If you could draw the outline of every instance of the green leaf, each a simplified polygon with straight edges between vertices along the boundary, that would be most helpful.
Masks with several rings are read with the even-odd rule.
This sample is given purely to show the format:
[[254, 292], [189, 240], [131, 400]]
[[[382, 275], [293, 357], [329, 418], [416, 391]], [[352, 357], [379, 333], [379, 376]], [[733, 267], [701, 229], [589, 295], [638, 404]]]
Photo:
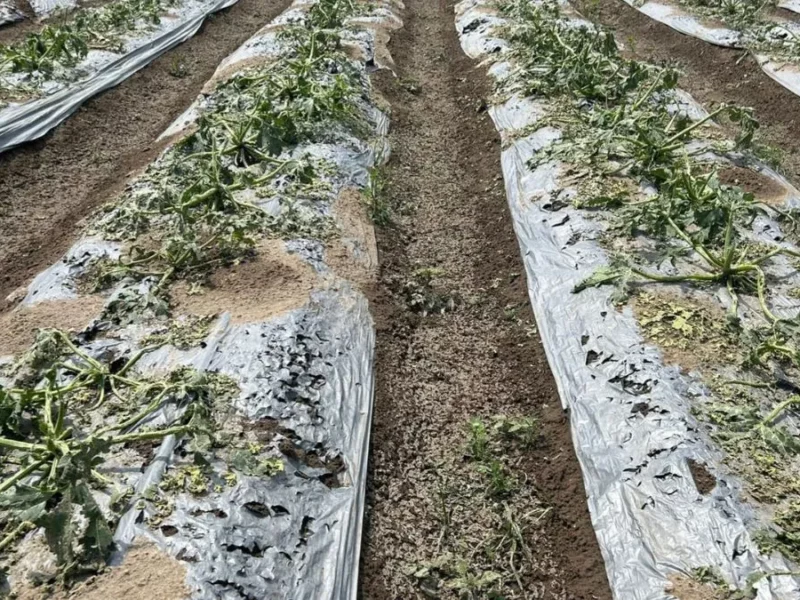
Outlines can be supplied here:
[[783, 427], [771, 426], [761, 423], [756, 428], [756, 433], [772, 448], [778, 452], [785, 455], [791, 455], [800, 453], [800, 440]]
[[16, 520], [21, 523], [26, 522], [39, 523], [45, 515], [47, 511], [47, 505], [46, 500], [37, 504], [33, 505], [22, 511], [16, 516]]
[[75, 532], [72, 518], [73, 505], [70, 492], [66, 491], [54, 509], [44, 515], [39, 524], [44, 527], [46, 540], [51, 551], [56, 555], [58, 563], [62, 565], [68, 565], [74, 562], [74, 552], [73, 547]]
[[622, 272], [620, 269], [606, 266], [598, 269], [591, 275], [576, 285], [571, 292], [578, 293], [591, 287], [598, 287], [615, 283], [622, 278]]
[[0, 494], [0, 509], [10, 510], [24, 510], [43, 502], [50, 498], [52, 494], [48, 494], [36, 488], [22, 485], [18, 485], [14, 491]]
[[99, 562], [103, 562], [108, 555], [108, 551], [113, 543], [113, 536], [105, 517], [87, 485], [82, 482], [73, 487], [75, 503], [81, 506], [83, 515], [87, 520], [86, 529], [81, 539], [83, 550], [86, 556]]

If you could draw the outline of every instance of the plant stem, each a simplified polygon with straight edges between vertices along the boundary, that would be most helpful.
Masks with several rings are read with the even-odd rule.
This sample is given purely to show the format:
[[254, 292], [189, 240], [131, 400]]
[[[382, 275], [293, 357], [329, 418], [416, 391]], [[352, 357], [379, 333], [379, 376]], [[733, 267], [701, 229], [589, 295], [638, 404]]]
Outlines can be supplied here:
[[800, 404], [800, 396], [793, 396], [778, 405], [762, 420], [761, 424], [767, 426], [771, 424], [785, 410], [789, 407], [795, 404]]
[[189, 425], [183, 425], [170, 428], [152, 431], [127, 434], [111, 438], [110, 442], [115, 445], [134, 441], [161, 439], [169, 435], [180, 435], [193, 430], [193, 427]]
[[45, 464], [48, 460], [42, 459], [29, 465], [5, 480], [0, 485], [0, 493], [4, 492], [16, 483], [29, 475]]

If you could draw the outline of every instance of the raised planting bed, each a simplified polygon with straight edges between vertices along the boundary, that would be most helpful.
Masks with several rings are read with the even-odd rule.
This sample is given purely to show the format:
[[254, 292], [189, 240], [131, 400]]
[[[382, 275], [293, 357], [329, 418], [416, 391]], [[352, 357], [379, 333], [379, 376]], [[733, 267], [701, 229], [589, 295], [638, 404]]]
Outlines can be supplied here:
[[[4, 587], [23, 597], [57, 597], [76, 585], [74, 593], [98, 598], [116, 594], [122, 582], [149, 598], [356, 598], [373, 382], [374, 329], [361, 288], [373, 279], [377, 256], [370, 217], [380, 214], [372, 172], [388, 154], [385, 139], [388, 122], [371, 91], [367, 72], [389, 59], [383, 43], [400, 22], [387, 4], [349, 0], [298, 1], [223, 63], [195, 105], [170, 129], [162, 155], [91, 219], [85, 234], [62, 259], [32, 281], [18, 307], [6, 316], [0, 354], [6, 354], [0, 388], [0, 527]], [[41, 328], [31, 346], [33, 326]]]
[[793, 0], [758, 2], [747, 0], [639, 0], [623, 0], [628, 4], [649, 17], [683, 33], [719, 46], [746, 50], [752, 54], [764, 72], [770, 77], [794, 93], [800, 95], [800, 17], [793, 13], [800, 13], [800, 3]]
[[115, 0], [102, 6], [75, 10], [60, 24], [50, 24], [16, 42], [0, 47], [0, 152], [43, 136], [69, 116], [87, 99], [118, 84], [171, 48], [190, 38], [197, 32], [208, 15], [235, 4], [236, 0]]
[[[795, 409], [800, 403], [800, 355], [797, 344], [800, 281], [795, 223], [800, 192], [756, 157], [757, 125], [748, 109], [725, 104], [709, 114], [680, 89], [677, 71], [623, 58], [611, 33], [598, 30], [565, 2], [464, 0], [457, 7], [456, 24], [465, 52], [486, 60], [498, 86], [489, 111], [503, 138], [502, 160], [508, 200], [527, 271], [529, 294], [565, 410], [569, 410], [574, 443], [583, 471], [591, 514], [614, 596], [620, 600], [668, 598], [796, 598], [800, 593], [794, 576], [800, 553], [798, 530], [798, 428]], [[730, 140], [714, 122], [727, 122], [739, 135]]]

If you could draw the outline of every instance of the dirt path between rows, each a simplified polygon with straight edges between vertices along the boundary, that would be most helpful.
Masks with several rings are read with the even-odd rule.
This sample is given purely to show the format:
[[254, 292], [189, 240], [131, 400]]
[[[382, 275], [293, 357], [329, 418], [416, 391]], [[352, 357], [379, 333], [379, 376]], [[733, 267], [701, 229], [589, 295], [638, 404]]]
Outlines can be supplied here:
[[57, 259], [75, 238], [76, 224], [94, 208], [109, 198], [128, 174], [150, 162], [160, 150], [152, 144], [168, 125], [189, 106], [221, 61], [289, 4], [289, 0], [240, 0], [233, 7], [210, 16], [201, 30], [190, 40], [168, 52], [118, 86], [88, 101], [64, 123], [43, 138], [0, 155], [0, 232], [3, 242], [0, 246], [0, 310], [7, 309], [6, 296]]
[[586, 17], [611, 29], [620, 43], [637, 58], [655, 63], [677, 64], [683, 73], [679, 85], [708, 109], [725, 102], [753, 108], [756, 117], [761, 124], [760, 136], [763, 141], [784, 151], [783, 169], [796, 184], [800, 183], [800, 98], [768, 77], [761, 69], [753, 57], [740, 50], [719, 47], [681, 33], [644, 15], [621, 0], [575, 0], [575, 5]]
[[[482, 100], [491, 92], [483, 71], [461, 53], [455, 32], [452, 3], [408, 0], [404, 27], [390, 45], [399, 71], [397, 80], [382, 73], [375, 81], [392, 106], [392, 158], [386, 169], [388, 199], [395, 212], [394, 225], [378, 232], [382, 283], [372, 303], [377, 322], [376, 395], [361, 580], [363, 599], [490, 597], [493, 590], [512, 598], [608, 599], [610, 595], [604, 568], [586, 506], [582, 479], [569, 431], [535, 326], [527, 297], [524, 271], [503, 190], [499, 140]], [[508, 421], [531, 425], [527, 418], [538, 418], [538, 431], [529, 439], [501, 434]], [[426, 303], [447, 312], [424, 316], [410, 307]], [[488, 427], [485, 449], [479, 449], [480, 425]]]

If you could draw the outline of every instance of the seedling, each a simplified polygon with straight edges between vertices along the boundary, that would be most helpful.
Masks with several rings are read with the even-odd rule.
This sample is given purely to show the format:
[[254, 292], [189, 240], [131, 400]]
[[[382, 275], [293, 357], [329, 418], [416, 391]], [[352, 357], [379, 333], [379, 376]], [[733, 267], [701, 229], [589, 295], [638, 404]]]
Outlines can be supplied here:
[[387, 195], [387, 183], [382, 169], [378, 167], [372, 167], [369, 172], [369, 183], [364, 192], [364, 200], [368, 211], [373, 222], [380, 227], [387, 227], [392, 221], [391, 212]]
[[468, 422], [469, 448], [469, 454], [472, 459], [479, 462], [487, 460], [490, 455], [489, 444], [489, 438], [487, 429], [483, 421], [477, 418], [473, 418]]

